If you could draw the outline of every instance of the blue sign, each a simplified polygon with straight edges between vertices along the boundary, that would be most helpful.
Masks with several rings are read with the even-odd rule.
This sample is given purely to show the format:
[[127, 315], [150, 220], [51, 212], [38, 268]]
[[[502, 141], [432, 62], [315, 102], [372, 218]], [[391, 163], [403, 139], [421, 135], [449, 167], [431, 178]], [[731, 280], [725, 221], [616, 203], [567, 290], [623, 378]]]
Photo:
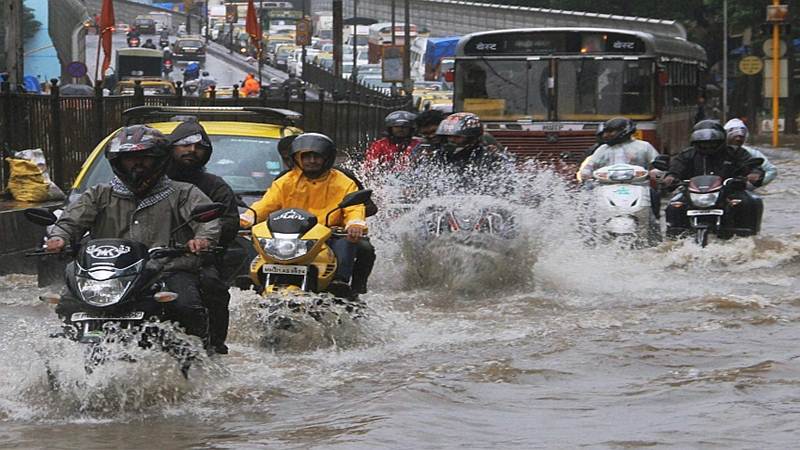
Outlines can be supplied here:
[[88, 70], [86, 65], [83, 62], [77, 61], [69, 63], [66, 69], [67, 73], [69, 73], [72, 77], [79, 78], [85, 76]]

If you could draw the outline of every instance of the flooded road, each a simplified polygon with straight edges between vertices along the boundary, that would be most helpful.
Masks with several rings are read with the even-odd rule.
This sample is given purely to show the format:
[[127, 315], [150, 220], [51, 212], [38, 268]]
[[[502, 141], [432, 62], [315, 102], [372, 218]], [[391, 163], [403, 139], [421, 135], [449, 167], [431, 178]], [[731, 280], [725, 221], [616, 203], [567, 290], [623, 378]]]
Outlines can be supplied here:
[[[645, 250], [587, 246], [573, 231], [570, 193], [543, 174], [534, 181], [538, 206], [522, 212], [522, 234], [489, 264], [485, 254], [452, 246], [437, 254], [459, 272], [443, 282], [416, 260], [390, 232], [375, 232], [380, 257], [366, 299], [369, 315], [342, 335], [319, 329], [311, 350], [267, 349], [261, 345], [263, 334], [253, 293], [233, 289], [230, 355], [200, 359], [185, 381], [170, 358], [142, 350], [135, 364], [122, 361], [106, 364], [89, 374], [84, 373], [79, 345], [46, 337], [58, 324], [50, 306], [40, 304], [34, 276], [0, 277], [0, 448], [329, 448], [644, 448], [795, 448], [800, 410], [800, 331], [800, 221], [800, 159], [790, 150], [765, 150], [780, 171], [778, 179], [762, 191], [766, 206], [761, 236], [713, 243], [703, 250], [690, 242], [670, 242]], [[46, 366], [57, 372], [61, 386], [55, 393], [48, 382]], [[413, 233], [413, 225], [399, 222], [384, 227]], [[408, 282], [412, 272], [432, 280]]]

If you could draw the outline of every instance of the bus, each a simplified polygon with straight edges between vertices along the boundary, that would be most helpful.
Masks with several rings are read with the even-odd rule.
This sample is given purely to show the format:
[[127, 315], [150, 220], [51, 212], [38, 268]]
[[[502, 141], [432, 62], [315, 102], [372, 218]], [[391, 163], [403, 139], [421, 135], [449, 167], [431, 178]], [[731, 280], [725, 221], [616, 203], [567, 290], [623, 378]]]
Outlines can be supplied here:
[[636, 138], [649, 141], [662, 153], [676, 153], [687, 145], [699, 94], [707, 72], [705, 51], [698, 45], [677, 37], [665, 37], [631, 30], [591, 28], [531, 28], [473, 33], [465, 36], [458, 43], [453, 71], [447, 76], [454, 81], [454, 111], [474, 112], [484, 121], [485, 129], [512, 152], [520, 157], [577, 164], [584, 158], [584, 150], [593, 145], [598, 126], [609, 118], [624, 116], [637, 122]]

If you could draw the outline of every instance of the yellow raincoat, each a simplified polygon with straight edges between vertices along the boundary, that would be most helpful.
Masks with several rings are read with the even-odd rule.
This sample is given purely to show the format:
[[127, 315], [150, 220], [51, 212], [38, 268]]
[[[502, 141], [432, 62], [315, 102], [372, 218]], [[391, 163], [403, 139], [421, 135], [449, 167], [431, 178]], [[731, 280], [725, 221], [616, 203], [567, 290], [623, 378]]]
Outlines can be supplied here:
[[[316, 179], [311, 179], [305, 176], [299, 167], [294, 167], [291, 171], [274, 181], [261, 200], [254, 203], [251, 207], [256, 211], [258, 222], [264, 222], [272, 212], [285, 208], [300, 208], [308, 211], [316, 216], [319, 223], [324, 225], [327, 213], [337, 207], [346, 194], [359, 190], [354, 181], [336, 169], [330, 169], [322, 176]], [[356, 205], [331, 213], [329, 225], [348, 228], [352, 226], [366, 227], [364, 205]], [[252, 222], [252, 213], [248, 210], [243, 215], [246, 221]]]

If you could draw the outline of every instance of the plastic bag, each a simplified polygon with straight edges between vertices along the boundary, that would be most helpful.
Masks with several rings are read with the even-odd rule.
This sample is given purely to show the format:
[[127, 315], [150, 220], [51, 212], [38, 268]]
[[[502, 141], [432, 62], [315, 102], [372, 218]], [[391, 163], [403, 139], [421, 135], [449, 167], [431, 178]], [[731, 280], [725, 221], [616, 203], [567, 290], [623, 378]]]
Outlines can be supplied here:
[[10, 175], [8, 183], [8, 190], [16, 200], [30, 202], [43, 202], [48, 200], [49, 196], [49, 185], [45, 180], [41, 171], [37, 165], [31, 161], [25, 159], [9, 158], [5, 158], [10, 167]]
[[[50, 200], [62, 200], [66, 197], [63, 192], [49, 177], [45, 157], [41, 148], [20, 151], [15, 153], [15, 158], [7, 158], [11, 167], [11, 174], [9, 179], [8, 188], [14, 198], [20, 201], [42, 202]], [[45, 193], [42, 199], [41, 182], [45, 187]], [[17, 176], [15, 180], [15, 165]]]

